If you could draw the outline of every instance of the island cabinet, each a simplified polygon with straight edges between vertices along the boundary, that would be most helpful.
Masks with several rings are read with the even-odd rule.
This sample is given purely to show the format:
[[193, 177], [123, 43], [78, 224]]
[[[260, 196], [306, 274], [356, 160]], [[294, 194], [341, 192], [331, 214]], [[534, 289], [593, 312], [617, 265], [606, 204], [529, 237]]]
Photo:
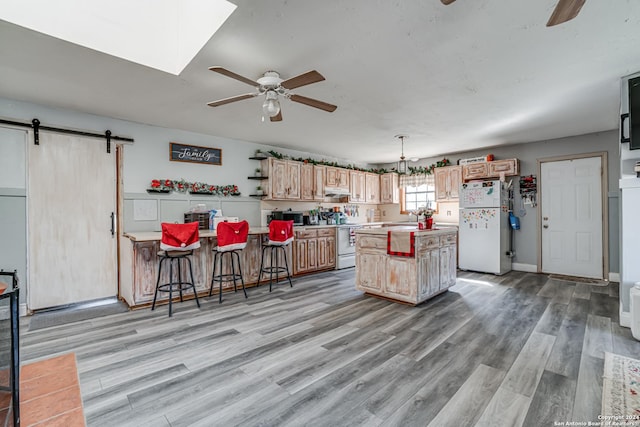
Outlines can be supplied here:
[[380, 175], [380, 203], [385, 204], [390, 204], [399, 203], [399, 178], [397, 173], [387, 173]]
[[335, 268], [335, 252], [336, 248], [335, 237], [335, 227], [329, 228], [309, 228], [295, 232], [294, 247], [294, 261], [293, 270], [294, 274], [302, 274]]
[[[411, 304], [418, 304], [446, 290], [456, 283], [456, 251], [457, 229], [421, 230], [414, 227], [389, 227], [382, 229], [361, 229], [356, 232], [356, 288], [364, 292]], [[395, 233], [414, 233], [415, 241], [415, 256], [396, 256], [387, 253], [388, 232]]]
[[459, 199], [459, 188], [462, 181], [462, 166], [448, 166], [442, 167], [434, 168], [435, 192], [435, 198], [437, 202], [455, 201]]
[[301, 163], [296, 161], [282, 160], [280, 159], [268, 158], [268, 174], [269, 178], [268, 183], [268, 199], [275, 200], [300, 200], [300, 185]]

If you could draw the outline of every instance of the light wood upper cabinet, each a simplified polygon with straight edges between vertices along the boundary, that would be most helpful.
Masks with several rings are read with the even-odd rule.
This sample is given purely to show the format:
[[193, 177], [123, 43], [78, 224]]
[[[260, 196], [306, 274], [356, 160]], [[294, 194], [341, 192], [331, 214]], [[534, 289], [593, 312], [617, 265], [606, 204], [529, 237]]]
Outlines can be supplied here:
[[300, 200], [315, 200], [315, 181], [314, 166], [311, 164], [302, 164], [300, 167]]
[[300, 199], [300, 182], [301, 164], [300, 162], [269, 158], [269, 188], [268, 195], [270, 199], [277, 200], [291, 200]]
[[313, 195], [314, 200], [322, 201], [324, 199], [326, 166], [313, 165], [314, 181], [314, 188]]
[[435, 197], [437, 202], [458, 200], [459, 196], [459, 187], [462, 180], [462, 166], [448, 166], [446, 167], [439, 167], [434, 169], [435, 187]]
[[399, 203], [399, 178], [397, 173], [388, 173], [380, 175], [380, 203], [385, 204]]
[[489, 162], [481, 162], [468, 164], [462, 166], [462, 177], [464, 181], [475, 179], [500, 178], [501, 175], [508, 176], [519, 175], [519, 163], [518, 159], [506, 159], [504, 160], [496, 160]]
[[326, 187], [330, 187], [339, 188], [344, 190], [348, 192], [350, 187], [349, 173], [348, 169], [327, 166], [326, 169], [325, 181]]
[[504, 160], [495, 160], [491, 162], [488, 162], [488, 173], [489, 177], [494, 177], [499, 178], [503, 174], [507, 176], [519, 175], [519, 163], [518, 159], [506, 159]]
[[349, 201], [355, 203], [364, 203], [366, 200], [366, 181], [364, 172], [356, 171], [350, 171], [350, 196]]
[[477, 163], [473, 163], [467, 164], [462, 166], [462, 176], [464, 181], [474, 179], [483, 179], [488, 177], [488, 167], [487, 162], [479, 162]]
[[380, 204], [380, 176], [375, 173], [365, 173], [365, 190], [366, 198], [365, 203]]

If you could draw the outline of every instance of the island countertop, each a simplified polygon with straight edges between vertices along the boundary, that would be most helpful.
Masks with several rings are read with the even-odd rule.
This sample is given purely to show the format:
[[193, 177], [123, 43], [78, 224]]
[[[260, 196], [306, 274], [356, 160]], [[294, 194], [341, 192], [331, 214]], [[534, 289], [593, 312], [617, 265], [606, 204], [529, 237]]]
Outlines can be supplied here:
[[448, 234], [457, 232], [457, 227], [438, 227], [431, 229], [426, 229], [420, 230], [417, 226], [405, 225], [401, 226], [389, 226], [381, 228], [362, 228], [356, 230], [356, 234], [381, 235], [385, 235], [386, 236], [389, 231], [394, 232], [414, 232], [414, 236], [430, 236]]
[[[139, 232], [125, 232], [124, 237], [128, 238], [132, 241], [138, 242], [151, 241], [161, 241], [161, 231], [141, 231]], [[304, 231], [308, 229], [335, 228], [338, 227], [335, 225], [320, 225], [316, 226], [294, 226], [294, 231]], [[269, 227], [250, 227], [249, 235], [260, 235], [269, 233]], [[202, 238], [217, 237], [216, 231], [212, 230], [203, 230], [202, 228], [199, 232], [199, 237]]]

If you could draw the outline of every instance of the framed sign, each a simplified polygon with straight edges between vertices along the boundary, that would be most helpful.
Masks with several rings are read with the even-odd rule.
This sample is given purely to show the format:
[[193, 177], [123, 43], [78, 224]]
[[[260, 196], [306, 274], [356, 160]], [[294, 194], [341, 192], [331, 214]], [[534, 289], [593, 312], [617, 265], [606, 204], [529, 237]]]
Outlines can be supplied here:
[[170, 145], [170, 160], [172, 161], [189, 162], [213, 165], [222, 165], [222, 150], [218, 148], [203, 147], [191, 145], [188, 145], [171, 142]]

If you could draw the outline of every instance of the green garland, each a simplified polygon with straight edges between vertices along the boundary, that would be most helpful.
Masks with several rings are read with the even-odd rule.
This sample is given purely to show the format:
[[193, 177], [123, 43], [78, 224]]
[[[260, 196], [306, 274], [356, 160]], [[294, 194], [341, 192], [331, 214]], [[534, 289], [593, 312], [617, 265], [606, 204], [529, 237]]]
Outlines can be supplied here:
[[[336, 162], [331, 162], [323, 160], [318, 160], [310, 158], [292, 158], [290, 160], [299, 161], [306, 164], [321, 165], [333, 167], [337, 167], [352, 170], [382, 174], [393, 172], [397, 172], [396, 167], [389, 170], [383, 168], [377, 169], [379, 168], [364, 169], [351, 164], [346, 165], [342, 165]], [[424, 174], [432, 174], [435, 167], [441, 167], [450, 165], [448, 158], [444, 158], [428, 167], [421, 166], [413, 167], [409, 166], [407, 175]], [[280, 160], [289, 158], [289, 157], [275, 151], [271, 150], [267, 152], [273, 157]]]

